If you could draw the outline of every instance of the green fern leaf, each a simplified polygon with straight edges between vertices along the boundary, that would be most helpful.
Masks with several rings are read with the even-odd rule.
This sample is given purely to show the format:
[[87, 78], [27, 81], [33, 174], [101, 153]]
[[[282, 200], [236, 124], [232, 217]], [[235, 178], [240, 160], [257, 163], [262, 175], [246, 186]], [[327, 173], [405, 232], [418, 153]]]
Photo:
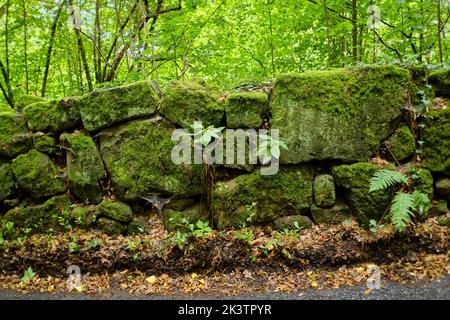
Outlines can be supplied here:
[[397, 192], [391, 204], [390, 211], [390, 215], [391, 221], [394, 227], [398, 231], [403, 232], [408, 225], [412, 223], [412, 219], [414, 216], [413, 210], [414, 208], [414, 200], [412, 195], [405, 193], [401, 192]]
[[425, 194], [415, 189], [412, 195], [415, 210], [419, 212], [420, 215], [425, 215], [428, 211], [430, 208], [431, 202], [428, 196]]
[[408, 178], [403, 174], [397, 171], [383, 169], [385, 170], [378, 170], [371, 179], [370, 182], [369, 192], [372, 192], [386, 189], [398, 183], [408, 184]]

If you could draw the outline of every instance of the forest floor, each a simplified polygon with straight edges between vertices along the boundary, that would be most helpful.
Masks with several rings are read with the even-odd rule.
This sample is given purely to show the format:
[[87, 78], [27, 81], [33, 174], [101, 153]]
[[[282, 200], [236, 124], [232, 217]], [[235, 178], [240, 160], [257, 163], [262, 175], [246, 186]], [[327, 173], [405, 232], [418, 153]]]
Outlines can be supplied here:
[[[352, 223], [332, 227], [318, 226], [297, 232], [276, 232], [266, 228], [251, 228], [235, 231], [212, 232], [200, 237], [190, 237], [184, 243], [177, 242], [175, 235], [168, 235], [155, 223], [154, 234], [129, 237], [113, 237], [102, 234], [76, 230], [55, 236], [35, 235], [21, 241], [5, 241], [0, 250], [0, 299], [28, 293], [45, 296], [87, 299], [87, 298], [172, 297], [198, 298], [205, 297], [292, 298], [305, 294], [304, 298], [336, 297], [383, 297], [387, 298], [389, 289], [400, 298], [419, 292], [422, 285], [429, 286], [430, 298], [448, 298], [449, 276], [450, 272], [448, 227], [442, 226], [438, 222], [449, 219], [448, 215], [440, 218], [431, 218], [400, 234], [386, 228], [375, 234]], [[373, 273], [374, 265], [380, 270], [382, 290], [367, 290], [366, 281]], [[72, 265], [78, 266], [81, 271], [80, 278], [69, 277], [65, 270]], [[33, 271], [32, 276], [24, 277], [24, 271], [31, 267]]]

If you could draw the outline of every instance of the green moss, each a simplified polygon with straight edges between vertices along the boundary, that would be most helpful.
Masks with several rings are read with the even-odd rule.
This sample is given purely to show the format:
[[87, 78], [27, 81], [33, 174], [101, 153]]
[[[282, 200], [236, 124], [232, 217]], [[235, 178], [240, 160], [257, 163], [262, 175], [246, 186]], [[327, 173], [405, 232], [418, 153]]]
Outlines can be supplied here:
[[100, 135], [100, 147], [103, 160], [110, 175], [112, 184], [116, 194], [126, 200], [134, 200], [140, 197], [156, 193], [169, 193], [181, 198], [200, 194], [201, 189], [200, 185], [201, 165], [177, 165], [172, 162], [171, 153], [174, 146], [178, 143], [171, 140], [172, 132], [176, 129], [173, 125], [164, 120], [150, 119], [131, 122], [127, 124], [104, 131]]
[[306, 216], [299, 215], [296, 215], [292, 216], [288, 216], [277, 218], [272, 224], [274, 229], [277, 230], [282, 231], [288, 229], [290, 230], [299, 228], [302, 229], [310, 228], [313, 224], [313, 222]]
[[[362, 225], [368, 225], [371, 219], [379, 220], [389, 205], [392, 198], [390, 190], [383, 190], [369, 193], [370, 180], [376, 171], [380, 170], [381, 168], [374, 164], [366, 163], [358, 163], [351, 165], [344, 165], [336, 166], [332, 169], [337, 186], [343, 189], [348, 204], [352, 212], [357, 218]], [[395, 166], [391, 165], [391, 169], [395, 169]]]
[[405, 104], [408, 90], [409, 75], [408, 71], [392, 66], [372, 66], [361, 69], [342, 69], [327, 71], [314, 71], [301, 74], [292, 74], [282, 75], [277, 79], [271, 99], [271, 107], [272, 115], [271, 124], [272, 128], [280, 129], [280, 138], [287, 143], [289, 150], [281, 152], [281, 162], [286, 163], [299, 163], [312, 160], [341, 160], [345, 162], [367, 161], [378, 148], [379, 144], [391, 134]]
[[46, 233], [52, 231], [64, 231], [70, 228], [70, 209], [72, 204], [67, 195], [59, 195], [51, 198], [42, 204], [23, 207], [17, 207], [7, 212], [2, 219], [2, 228], [5, 228], [7, 223], [13, 223], [16, 228], [14, 236], [21, 236], [28, 228], [28, 232], [35, 233]]
[[15, 188], [15, 181], [13, 173], [11, 167], [11, 165], [6, 163], [4, 164], [0, 163], [0, 203], [7, 198], [12, 194]]
[[58, 101], [54, 100], [45, 102], [33, 103], [24, 108], [24, 114], [27, 120], [30, 130], [35, 131], [59, 131], [77, 126], [80, 122], [80, 115], [78, 98], [66, 98]]
[[335, 204], [336, 199], [334, 179], [333, 176], [323, 174], [316, 177], [314, 181], [314, 200], [316, 205], [323, 207], [329, 207]]
[[31, 135], [30, 135], [27, 127], [26, 122], [22, 115], [21, 115], [13, 111], [11, 112], [6, 112], [0, 113], [0, 156], [3, 156], [11, 158], [16, 156], [22, 153], [26, 153], [31, 147]]
[[226, 106], [227, 128], [258, 128], [261, 126], [263, 119], [268, 116], [268, 96], [266, 93], [250, 92], [245, 93], [239, 93], [231, 94], [227, 97]]
[[40, 97], [31, 95], [23, 95], [19, 97], [18, 97], [15, 103], [14, 107], [20, 110], [22, 110], [27, 106], [31, 104], [40, 102], [44, 102], [46, 101], [45, 98]]
[[221, 126], [224, 113], [224, 105], [220, 100], [220, 96], [218, 92], [203, 84], [191, 81], [170, 81], [164, 91], [164, 95], [161, 106], [159, 110], [161, 114], [174, 123], [188, 129], [193, 125], [194, 121], [202, 121], [204, 127], [211, 125], [217, 127]]
[[450, 176], [450, 108], [444, 109], [434, 110], [430, 112], [426, 126], [423, 133], [423, 152], [422, 157], [425, 167], [433, 172], [444, 173]]
[[41, 133], [36, 133], [38, 134], [33, 134], [33, 140], [34, 148], [40, 152], [50, 155], [54, 155], [58, 151], [58, 147], [56, 146], [56, 142], [55, 140], [52, 136]]
[[430, 74], [429, 79], [430, 84], [434, 87], [438, 96], [449, 97], [450, 97], [450, 69], [446, 69], [448, 70], [442, 70], [436, 71]]
[[0, 104], [0, 113], [4, 113], [5, 112], [9, 113], [14, 112], [14, 109], [12, 108], [8, 105], [4, 104]]
[[12, 163], [12, 169], [19, 185], [21, 187], [31, 193], [36, 198], [54, 195], [58, 193], [63, 193], [66, 189], [65, 185], [59, 174], [58, 168], [48, 156], [35, 150], [32, 150], [25, 154], [18, 156]]
[[97, 210], [96, 206], [92, 205], [88, 206], [78, 206], [72, 209], [71, 214], [72, 221], [73, 221], [75, 225], [82, 226], [80, 227], [86, 228], [94, 224], [96, 220], [97, 216]]
[[449, 211], [447, 204], [447, 201], [443, 200], [439, 200], [437, 201], [433, 201], [431, 205], [431, 207], [428, 213], [429, 216], [439, 216], [447, 214]]
[[114, 220], [113, 220], [106, 218], [102, 217], [98, 219], [97, 224], [97, 228], [101, 231], [109, 235], [117, 235], [124, 234], [127, 230], [127, 225]]
[[436, 181], [436, 189], [438, 194], [445, 199], [450, 202], [450, 178], [443, 178]]
[[414, 182], [412, 187], [416, 190], [417, 190], [425, 194], [431, 199], [433, 198], [433, 190], [434, 192], [433, 183], [433, 177], [430, 171], [426, 169], [413, 169], [409, 171], [411, 172], [410, 173], [414, 178], [415, 176]]
[[104, 199], [98, 206], [97, 209], [98, 215], [106, 217], [116, 221], [123, 222], [131, 222], [133, 213], [129, 205], [125, 203], [117, 201], [113, 201], [108, 199]]
[[63, 134], [61, 137], [61, 141], [67, 144], [69, 151], [67, 151], [67, 161], [69, 188], [77, 197], [84, 201], [89, 201], [92, 203], [99, 203], [102, 198], [102, 191], [99, 182], [104, 175], [104, 168], [103, 161], [97, 148], [95, 143], [91, 137], [78, 132], [71, 134]]
[[306, 213], [311, 205], [313, 200], [313, 177], [314, 171], [312, 167], [305, 166], [297, 168], [281, 168], [278, 174], [271, 176], [263, 176], [258, 172], [251, 174], [241, 175], [232, 180], [224, 182], [218, 182], [215, 187], [213, 195], [213, 206], [214, 216], [218, 228], [235, 227], [241, 227], [243, 224], [248, 225], [266, 223], [284, 215], [295, 215]]
[[95, 91], [83, 97], [80, 102], [80, 110], [84, 128], [90, 131], [97, 130], [124, 120], [130, 118], [139, 116], [150, 115], [156, 112], [159, 104], [159, 98], [154, 87], [150, 82], [144, 81], [134, 83], [114, 88], [103, 89]]
[[401, 162], [406, 160], [415, 154], [416, 146], [415, 139], [408, 126], [403, 126], [398, 130], [387, 140], [385, 144], [388, 149], [388, 154], [390, 157], [394, 157], [397, 161]]

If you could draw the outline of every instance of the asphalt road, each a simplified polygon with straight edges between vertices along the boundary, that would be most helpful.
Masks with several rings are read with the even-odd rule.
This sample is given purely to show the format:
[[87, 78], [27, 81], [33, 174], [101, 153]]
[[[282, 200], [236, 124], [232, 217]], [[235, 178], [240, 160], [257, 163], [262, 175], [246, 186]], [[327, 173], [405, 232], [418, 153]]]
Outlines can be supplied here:
[[0, 290], [0, 300], [142, 300], [169, 300], [173, 299], [206, 300], [224, 299], [231, 300], [450, 300], [450, 275], [440, 280], [429, 282], [419, 283], [404, 285], [396, 283], [384, 282], [381, 289], [372, 291], [369, 295], [365, 295], [366, 287], [361, 286], [349, 287], [344, 287], [336, 289], [314, 290], [309, 290], [301, 292], [285, 293], [259, 293], [251, 295], [228, 297], [214, 295], [176, 296], [130, 296], [125, 292], [119, 291], [104, 295], [66, 294], [31, 293], [23, 294], [14, 291], [6, 290]]

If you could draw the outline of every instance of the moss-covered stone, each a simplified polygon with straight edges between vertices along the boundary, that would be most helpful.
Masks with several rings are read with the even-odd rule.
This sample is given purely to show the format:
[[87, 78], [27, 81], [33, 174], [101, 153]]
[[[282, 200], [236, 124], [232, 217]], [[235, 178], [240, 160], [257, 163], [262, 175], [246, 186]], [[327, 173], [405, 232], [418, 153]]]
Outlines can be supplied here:
[[91, 205], [87, 206], [78, 206], [72, 209], [71, 214], [71, 218], [75, 225], [79, 226], [83, 228], [87, 228], [93, 225], [95, 222], [98, 214], [97, 209], [95, 205]]
[[318, 206], [314, 204], [311, 207], [311, 214], [316, 224], [323, 224], [332, 225], [339, 224], [350, 218], [350, 209], [348, 205], [341, 201], [336, 203], [336, 204], [329, 208], [323, 208]]
[[44, 102], [46, 101], [45, 98], [40, 97], [31, 95], [23, 95], [19, 97], [16, 99], [14, 107], [20, 110], [22, 110], [28, 105], [40, 102]]
[[40, 152], [50, 155], [55, 155], [58, 150], [55, 139], [51, 136], [43, 133], [41, 132], [37, 132], [39, 133], [33, 134], [33, 139], [34, 149], [38, 150]]
[[159, 104], [159, 98], [153, 85], [147, 81], [138, 82], [114, 88], [103, 89], [97, 90], [83, 97], [80, 102], [80, 109], [82, 121], [85, 129], [91, 131], [97, 130], [130, 118], [141, 116], [150, 115], [156, 112]]
[[280, 159], [282, 163], [299, 163], [312, 160], [341, 160], [345, 162], [366, 161], [378, 149], [380, 142], [386, 139], [393, 131], [397, 124], [406, 101], [409, 77], [409, 71], [392, 66], [372, 66], [360, 69], [343, 69], [328, 71], [314, 71], [301, 74], [290, 74], [282, 75], [277, 79], [271, 99], [271, 110], [272, 114], [271, 127], [280, 130], [280, 139], [287, 143], [289, 150], [282, 150]]
[[220, 96], [218, 92], [202, 83], [191, 81], [172, 81], [165, 87], [162, 103], [159, 110], [161, 114], [174, 123], [188, 129], [193, 125], [194, 121], [202, 121], [204, 127], [212, 125], [218, 127], [222, 125], [222, 119], [224, 116], [224, 104], [220, 100]]
[[97, 148], [95, 143], [91, 137], [79, 132], [71, 134], [63, 134], [61, 137], [61, 142], [67, 144], [69, 150], [66, 152], [67, 158], [68, 176], [69, 188], [73, 194], [83, 201], [88, 201], [92, 203], [99, 203], [102, 199], [102, 190], [99, 181], [104, 175], [104, 168], [103, 161]]
[[31, 148], [32, 144], [31, 134], [29, 132], [24, 117], [20, 114], [14, 111], [4, 112], [0, 113], [0, 156], [3, 156], [11, 158], [16, 156], [22, 153], [25, 153]]
[[199, 221], [203, 221], [207, 222], [211, 220], [208, 213], [201, 204], [197, 204], [183, 210], [163, 209], [162, 213], [164, 225], [169, 232], [180, 229], [187, 229], [189, 224], [194, 224]]
[[262, 176], [259, 171], [251, 174], [241, 175], [230, 181], [216, 183], [213, 195], [213, 206], [214, 216], [217, 225], [220, 229], [228, 227], [240, 227], [244, 225], [260, 224], [270, 222], [281, 216], [288, 215], [297, 215], [307, 212], [313, 201], [313, 181], [314, 169], [309, 166], [294, 168], [281, 168], [278, 174], [270, 176]]
[[369, 221], [372, 219], [379, 220], [389, 205], [392, 198], [390, 190], [382, 190], [369, 193], [369, 189], [370, 181], [376, 171], [380, 170], [381, 168], [374, 164], [368, 163], [357, 163], [352, 165], [345, 165], [335, 166], [332, 171], [337, 185], [338, 187], [343, 188], [347, 202], [350, 207], [351, 211], [362, 225], [369, 225]]
[[58, 168], [48, 156], [35, 150], [31, 150], [26, 154], [21, 155], [12, 161], [12, 169], [19, 186], [31, 193], [36, 198], [54, 195], [59, 193], [63, 193], [66, 189], [65, 185], [59, 174]]
[[321, 207], [329, 207], [334, 205], [336, 201], [335, 186], [334, 179], [332, 175], [321, 174], [316, 177], [314, 181], [314, 198], [315, 204]]
[[423, 153], [422, 158], [426, 167], [433, 172], [445, 173], [445, 174], [450, 175], [450, 108], [442, 109], [434, 110], [430, 112], [426, 126], [423, 133]]
[[107, 199], [105, 199], [98, 205], [97, 210], [99, 215], [121, 222], [125, 222], [126, 223], [131, 221], [133, 213], [131, 207], [125, 203], [118, 201], [114, 201]]
[[278, 218], [277, 219], [273, 221], [272, 225], [275, 230], [277, 230], [282, 231], [287, 229], [290, 230], [299, 228], [302, 229], [310, 228], [313, 224], [313, 222], [307, 216], [299, 215], [295, 215], [291, 216], [287, 216]]
[[443, 178], [436, 181], [436, 189], [438, 194], [443, 198], [450, 202], [450, 178]]
[[263, 119], [267, 117], [268, 113], [268, 96], [266, 93], [252, 92], [248, 92], [244, 93], [237, 93], [231, 94], [227, 97], [226, 108], [227, 128], [258, 128], [261, 126]]
[[426, 169], [420, 168], [416, 169], [410, 169], [409, 172], [412, 178], [414, 178], [414, 182], [412, 186], [414, 189], [419, 191], [425, 194], [431, 199], [433, 198], [434, 190], [433, 181], [433, 177], [430, 171]]
[[171, 140], [171, 136], [176, 127], [167, 121], [155, 118], [146, 120], [134, 121], [121, 126], [106, 130], [100, 134], [100, 147], [103, 160], [110, 175], [113, 188], [117, 195], [126, 200], [134, 200], [140, 197], [156, 193], [168, 193], [181, 198], [200, 194], [201, 190], [200, 183], [201, 165], [177, 165], [172, 162], [171, 155], [173, 147], [178, 143]]
[[165, 205], [165, 208], [170, 209], [172, 209], [178, 211], [183, 210], [194, 205], [196, 201], [196, 200], [192, 198], [187, 198], [189, 199], [172, 199], [169, 203]]
[[447, 214], [449, 211], [447, 204], [447, 201], [443, 200], [436, 200], [438, 201], [433, 201], [429, 210], [428, 215], [429, 216], [433, 217], [436, 216], [441, 216]]
[[15, 181], [12, 169], [10, 164], [4, 163], [5, 164], [0, 163], [0, 203], [7, 198], [12, 194], [15, 188]]
[[124, 234], [127, 230], [127, 225], [117, 221], [102, 217], [98, 219], [97, 224], [97, 228], [101, 231], [109, 235], [117, 235]]
[[13, 223], [16, 228], [20, 228], [15, 230], [16, 236], [29, 232], [34, 233], [42, 233], [52, 231], [63, 231], [70, 228], [70, 211], [72, 203], [71, 202], [67, 195], [60, 195], [51, 198], [42, 204], [23, 207], [17, 207], [8, 211], [4, 216], [2, 220], [2, 228], [5, 228], [7, 223]]
[[450, 97], [450, 69], [446, 69], [448, 70], [442, 70], [436, 71], [431, 73], [429, 77], [429, 82], [433, 87], [435, 89], [438, 96], [446, 97]]
[[145, 234], [146, 232], [146, 227], [147, 223], [146, 223], [145, 219], [141, 218], [135, 218], [128, 224], [127, 231], [127, 235], [134, 235]]
[[78, 98], [66, 98], [59, 101], [55, 100], [30, 104], [24, 108], [23, 112], [28, 122], [29, 129], [33, 131], [59, 131], [75, 127], [76, 126], [81, 123]]
[[388, 156], [400, 162], [404, 161], [414, 155], [416, 148], [416, 144], [414, 136], [410, 130], [408, 126], [403, 126], [395, 132], [385, 143], [388, 152], [387, 153]]

